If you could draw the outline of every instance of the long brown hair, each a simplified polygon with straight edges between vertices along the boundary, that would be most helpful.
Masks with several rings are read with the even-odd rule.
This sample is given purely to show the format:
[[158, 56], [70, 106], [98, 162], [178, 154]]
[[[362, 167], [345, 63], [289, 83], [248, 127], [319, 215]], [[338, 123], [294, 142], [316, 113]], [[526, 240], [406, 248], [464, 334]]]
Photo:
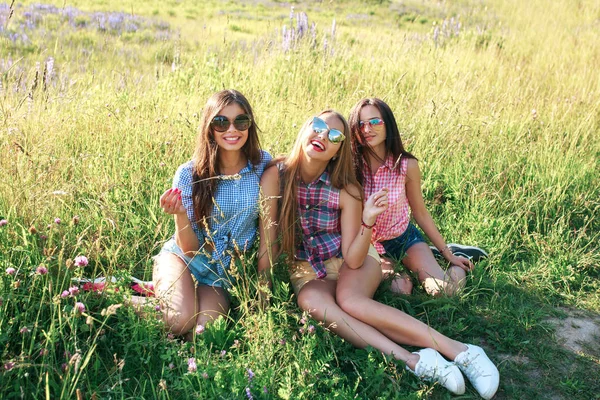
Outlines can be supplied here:
[[237, 103], [251, 119], [252, 123], [248, 130], [248, 138], [241, 150], [253, 166], [259, 164], [261, 157], [261, 149], [258, 137], [258, 130], [252, 109], [247, 99], [238, 91], [229, 89], [215, 93], [209, 98], [203, 110], [200, 123], [196, 146], [193, 157], [193, 182], [192, 186], [193, 206], [197, 222], [201, 222], [210, 216], [212, 210], [214, 197], [219, 179], [206, 179], [220, 175], [219, 166], [219, 148], [215, 140], [214, 133], [210, 125], [212, 120], [226, 106]]
[[[312, 116], [303, 125], [292, 149], [288, 157], [283, 160], [283, 170], [280, 175], [281, 197], [279, 212], [279, 228], [282, 235], [281, 250], [289, 259], [293, 259], [295, 253], [299, 219], [298, 210], [298, 182], [300, 174], [300, 169], [303, 157], [305, 130], [311, 128]], [[340, 149], [334, 158], [330, 160], [326, 168], [329, 174], [333, 188], [343, 189], [350, 185], [355, 185], [361, 194], [360, 200], [362, 201], [362, 189], [357, 181], [353, 165], [352, 151], [349, 136], [349, 127], [344, 117], [338, 112], [328, 109], [318, 114], [320, 116], [327, 114], [333, 114], [342, 122], [346, 139], [340, 144]]]
[[[371, 174], [369, 155], [377, 159], [379, 158], [365, 140], [364, 135], [360, 128], [360, 111], [364, 106], [371, 105], [377, 108], [381, 114], [383, 119], [386, 132], [385, 146], [386, 152], [384, 160], [379, 160], [382, 162], [390, 155], [392, 155], [399, 173], [401, 172], [401, 167], [400, 158], [404, 157], [416, 159], [416, 157], [409, 152], [405, 150], [400, 135], [396, 120], [390, 107], [382, 100], [378, 98], [364, 98], [354, 105], [350, 112], [349, 120], [349, 124], [351, 132], [351, 139], [357, 178], [360, 183], [364, 184], [365, 174]], [[363, 159], [369, 167], [365, 171]]]

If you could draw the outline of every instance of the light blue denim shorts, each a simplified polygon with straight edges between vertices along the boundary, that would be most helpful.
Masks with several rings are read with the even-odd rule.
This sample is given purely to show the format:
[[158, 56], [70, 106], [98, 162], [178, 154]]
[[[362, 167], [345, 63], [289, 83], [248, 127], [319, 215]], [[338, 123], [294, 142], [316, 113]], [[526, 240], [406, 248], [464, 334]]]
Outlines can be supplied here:
[[226, 272], [225, 275], [218, 275], [217, 263], [211, 263], [209, 257], [201, 251], [192, 257], [186, 256], [176, 243], [175, 239], [172, 238], [164, 244], [158, 256], [165, 253], [172, 253], [181, 259], [186, 265], [196, 280], [197, 284], [201, 284], [213, 287], [219, 287], [230, 288], [233, 282], [233, 278]]

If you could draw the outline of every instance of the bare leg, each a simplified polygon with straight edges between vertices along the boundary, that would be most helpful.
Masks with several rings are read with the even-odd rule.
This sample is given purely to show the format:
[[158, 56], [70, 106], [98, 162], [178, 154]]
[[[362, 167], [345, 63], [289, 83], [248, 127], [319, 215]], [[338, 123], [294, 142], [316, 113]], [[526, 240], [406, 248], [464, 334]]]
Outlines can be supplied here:
[[391, 354], [396, 358], [402, 360], [413, 370], [419, 359], [418, 355], [412, 354], [392, 341], [374, 328], [353, 318], [341, 309], [335, 302], [336, 282], [329, 280], [314, 280], [307, 283], [300, 291], [298, 295], [298, 305], [303, 309], [309, 312], [314, 319], [324, 322], [325, 326], [357, 347], [362, 348], [371, 345], [386, 354]]
[[393, 260], [383, 256], [381, 256], [382, 263], [381, 264], [383, 276], [383, 279], [388, 279], [389, 277], [393, 277], [393, 279], [390, 286], [390, 290], [394, 293], [398, 294], [409, 295], [412, 293], [413, 285], [412, 281], [409, 275], [405, 273], [396, 273], [394, 270], [394, 266], [395, 262]]
[[406, 255], [401, 262], [411, 271], [416, 273], [420, 282], [421, 282], [427, 293], [434, 296], [438, 296], [442, 294], [453, 295], [463, 288], [465, 283], [466, 272], [461, 268], [457, 266], [452, 266], [446, 271], [442, 270], [437, 262], [428, 246], [424, 243], [417, 243], [409, 248]]
[[338, 303], [343, 310], [352, 316], [376, 329], [395, 342], [414, 346], [435, 349], [451, 360], [467, 348], [464, 344], [446, 337], [422, 322], [394, 308], [380, 303], [371, 298], [379, 285], [381, 268], [378, 262], [368, 256], [361, 268], [353, 270], [343, 265], [340, 271], [336, 294]]
[[195, 284], [189, 270], [184, 262], [180, 258], [173, 254], [162, 254], [157, 260], [154, 267], [153, 276], [153, 280], [155, 288], [155, 296], [160, 300], [164, 321], [173, 333], [177, 335], [182, 335], [189, 331], [195, 326], [197, 305]]
[[198, 313], [196, 321], [196, 324], [204, 326], [209, 322], [211, 322], [217, 319], [221, 316], [227, 316], [229, 309], [229, 300], [225, 289], [218, 287], [213, 287], [205, 285], [199, 285], [196, 289], [198, 300]]

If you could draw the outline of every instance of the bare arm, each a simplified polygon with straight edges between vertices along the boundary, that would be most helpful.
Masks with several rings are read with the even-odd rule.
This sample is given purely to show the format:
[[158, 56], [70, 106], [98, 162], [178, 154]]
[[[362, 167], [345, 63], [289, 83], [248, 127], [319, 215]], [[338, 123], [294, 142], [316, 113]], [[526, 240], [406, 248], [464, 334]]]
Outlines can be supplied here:
[[270, 274], [274, 258], [278, 252], [277, 235], [278, 202], [279, 190], [279, 174], [276, 165], [265, 170], [261, 178], [261, 196], [260, 207], [259, 230], [260, 238], [258, 258], [258, 271], [260, 279], [266, 281], [267, 285], [271, 286]]
[[340, 206], [342, 210], [341, 219], [342, 241], [342, 251], [346, 265], [352, 269], [360, 268], [364, 262], [366, 256], [370, 245], [372, 233], [372, 228], [365, 227], [361, 226], [361, 221], [370, 226], [375, 225], [376, 217], [388, 208], [387, 189], [383, 189], [371, 195], [365, 204], [364, 211], [360, 200], [355, 199], [351, 194], [357, 195], [359, 188], [352, 186], [340, 192]]
[[184, 206], [181, 199], [181, 191], [177, 188], [166, 190], [160, 198], [160, 205], [164, 212], [174, 216], [176, 228], [175, 235], [175, 239], [178, 246], [186, 255], [191, 256], [199, 249], [199, 241], [195, 233], [192, 228]]
[[456, 265], [468, 271], [473, 268], [473, 264], [467, 258], [454, 256], [446, 245], [446, 243], [441, 235], [425, 205], [421, 189], [421, 175], [417, 160], [413, 159], [408, 159], [407, 166], [406, 195], [414, 218], [417, 223], [431, 241], [435, 247], [439, 249], [442, 253], [443, 257], [453, 265]]

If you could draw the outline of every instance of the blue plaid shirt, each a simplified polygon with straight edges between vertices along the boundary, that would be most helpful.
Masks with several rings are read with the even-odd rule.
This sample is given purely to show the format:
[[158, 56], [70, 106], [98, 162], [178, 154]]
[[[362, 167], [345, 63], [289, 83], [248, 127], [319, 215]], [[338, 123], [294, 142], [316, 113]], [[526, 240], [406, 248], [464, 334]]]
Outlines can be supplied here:
[[257, 236], [258, 216], [258, 204], [261, 176], [267, 164], [271, 159], [271, 155], [267, 151], [262, 151], [260, 164], [256, 165], [249, 163], [239, 172], [238, 176], [224, 176], [225, 179], [219, 180], [214, 198], [214, 203], [210, 218], [208, 218], [208, 233], [205, 228], [199, 229], [193, 206], [192, 194], [193, 162], [189, 161], [179, 167], [173, 179], [173, 188], [181, 189], [182, 203], [186, 210], [193, 230], [197, 235], [201, 249], [208, 238], [214, 247], [211, 257], [217, 265], [218, 274], [223, 275], [230, 265], [232, 254], [238, 250], [242, 252], [248, 250], [253, 244]]
[[307, 185], [299, 181], [298, 190], [298, 211], [300, 218], [300, 225], [302, 237], [302, 241], [299, 245], [296, 254], [297, 259], [308, 261], [317, 275], [318, 280], [324, 278], [327, 274], [324, 262], [332, 257], [341, 257], [341, 225], [340, 221], [341, 213], [339, 201], [340, 197], [340, 190], [332, 187], [328, 172], [326, 170], [317, 180]]

